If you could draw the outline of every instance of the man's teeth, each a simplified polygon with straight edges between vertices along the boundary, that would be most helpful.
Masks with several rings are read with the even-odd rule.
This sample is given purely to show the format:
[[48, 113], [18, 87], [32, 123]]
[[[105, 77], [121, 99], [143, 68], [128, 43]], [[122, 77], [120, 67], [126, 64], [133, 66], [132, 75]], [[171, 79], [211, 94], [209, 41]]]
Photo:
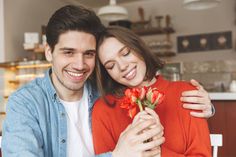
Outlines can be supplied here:
[[68, 70], [68, 74], [72, 76], [79, 77], [83, 75], [83, 73], [77, 73], [69, 72]]

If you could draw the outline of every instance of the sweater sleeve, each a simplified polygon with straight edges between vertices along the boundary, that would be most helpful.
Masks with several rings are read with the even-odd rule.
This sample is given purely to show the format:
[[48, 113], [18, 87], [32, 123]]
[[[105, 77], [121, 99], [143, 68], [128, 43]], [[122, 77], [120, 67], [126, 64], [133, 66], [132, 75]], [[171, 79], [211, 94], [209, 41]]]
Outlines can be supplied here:
[[179, 154], [178, 152], [174, 152], [167, 148], [163, 147], [162, 150], [162, 156], [165, 157], [170, 157], [168, 156], [175, 157], [212, 157], [211, 153], [210, 136], [208, 126], [206, 119], [201, 118], [197, 118], [190, 115], [190, 111], [183, 108], [182, 105], [183, 103], [179, 100], [181, 92], [187, 90], [191, 90], [194, 88], [187, 83], [184, 83], [179, 85], [182, 86], [177, 89], [180, 91], [176, 91], [176, 95], [177, 93], [179, 94], [179, 98], [177, 99], [176, 100], [179, 107], [178, 112], [179, 110], [179, 119], [182, 126], [183, 131], [186, 142], [186, 144], [184, 154]]
[[190, 130], [186, 130], [187, 142], [185, 153], [179, 153], [167, 148], [167, 147], [162, 146], [162, 156], [165, 157], [170, 157], [168, 156], [175, 157], [211, 157], [211, 149], [209, 136], [209, 132], [206, 120], [204, 119], [197, 118], [193, 118], [191, 117], [189, 121], [185, 121], [185, 127], [189, 129]]
[[206, 119], [200, 118], [198, 118], [190, 116], [188, 120], [185, 122], [186, 132], [186, 136], [188, 137], [187, 144], [187, 148], [185, 153], [187, 157], [194, 157], [198, 156], [205, 157], [210, 157], [211, 155], [211, 154], [210, 135], [207, 122]]
[[111, 123], [108, 116], [107, 117], [106, 111], [101, 107], [104, 105], [103, 101], [99, 101], [99, 99], [95, 104], [95, 106], [92, 113], [92, 132], [93, 136], [94, 150], [96, 155], [99, 154], [108, 152], [113, 150], [114, 149], [116, 144], [114, 139], [112, 135], [112, 131], [108, 128], [110, 128], [109, 125]]

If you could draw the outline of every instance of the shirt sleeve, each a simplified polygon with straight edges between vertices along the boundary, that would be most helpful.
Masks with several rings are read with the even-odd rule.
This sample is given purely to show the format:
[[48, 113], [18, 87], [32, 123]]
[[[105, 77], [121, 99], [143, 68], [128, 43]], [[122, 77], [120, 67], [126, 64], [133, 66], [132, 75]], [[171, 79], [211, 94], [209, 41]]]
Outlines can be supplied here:
[[108, 125], [111, 123], [108, 118], [105, 111], [99, 106], [105, 104], [101, 104], [101, 101], [97, 101], [95, 104], [95, 106], [92, 113], [92, 133], [93, 137], [94, 149], [96, 155], [98, 154], [105, 153], [111, 151], [115, 148], [116, 143], [112, 134], [112, 131], [109, 129], [112, 128]]
[[211, 105], [212, 115], [209, 117], [213, 117], [214, 116], [216, 111], [213, 103], [211, 103]]
[[7, 111], [5, 120], [3, 125], [3, 129], [2, 150], [3, 156], [10, 157], [24, 156], [31, 157], [43, 157], [43, 148], [42, 150], [43, 142], [42, 135], [40, 131], [40, 128], [33, 109], [32, 105], [25, 103], [21, 98], [20, 100], [19, 95], [14, 95], [9, 98], [7, 105]]
[[101, 155], [97, 155], [94, 157], [112, 157], [112, 153], [110, 152], [106, 152], [108, 153], [99, 154]]

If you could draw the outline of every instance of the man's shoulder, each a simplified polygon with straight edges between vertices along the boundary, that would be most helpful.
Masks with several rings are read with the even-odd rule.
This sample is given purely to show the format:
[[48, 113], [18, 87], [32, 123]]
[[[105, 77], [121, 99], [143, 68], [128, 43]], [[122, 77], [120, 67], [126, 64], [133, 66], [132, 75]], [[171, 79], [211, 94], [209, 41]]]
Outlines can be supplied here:
[[24, 98], [30, 99], [32, 97], [38, 98], [42, 96], [45, 91], [44, 83], [43, 82], [43, 78], [36, 78], [36, 79], [24, 85], [11, 94], [10, 99], [15, 98], [21, 99]]

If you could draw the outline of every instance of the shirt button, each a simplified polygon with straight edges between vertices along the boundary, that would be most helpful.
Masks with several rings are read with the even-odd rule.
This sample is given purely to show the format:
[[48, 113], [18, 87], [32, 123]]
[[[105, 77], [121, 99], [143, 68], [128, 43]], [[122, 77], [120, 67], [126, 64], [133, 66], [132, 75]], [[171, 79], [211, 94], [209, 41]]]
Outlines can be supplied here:
[[63, 139], [62, 138], [61, 143], [65, 143], [66, 141], [67, 140]]
[[65, 115], [65, 113], [61, 113], [61, 116], [64, 117]]

